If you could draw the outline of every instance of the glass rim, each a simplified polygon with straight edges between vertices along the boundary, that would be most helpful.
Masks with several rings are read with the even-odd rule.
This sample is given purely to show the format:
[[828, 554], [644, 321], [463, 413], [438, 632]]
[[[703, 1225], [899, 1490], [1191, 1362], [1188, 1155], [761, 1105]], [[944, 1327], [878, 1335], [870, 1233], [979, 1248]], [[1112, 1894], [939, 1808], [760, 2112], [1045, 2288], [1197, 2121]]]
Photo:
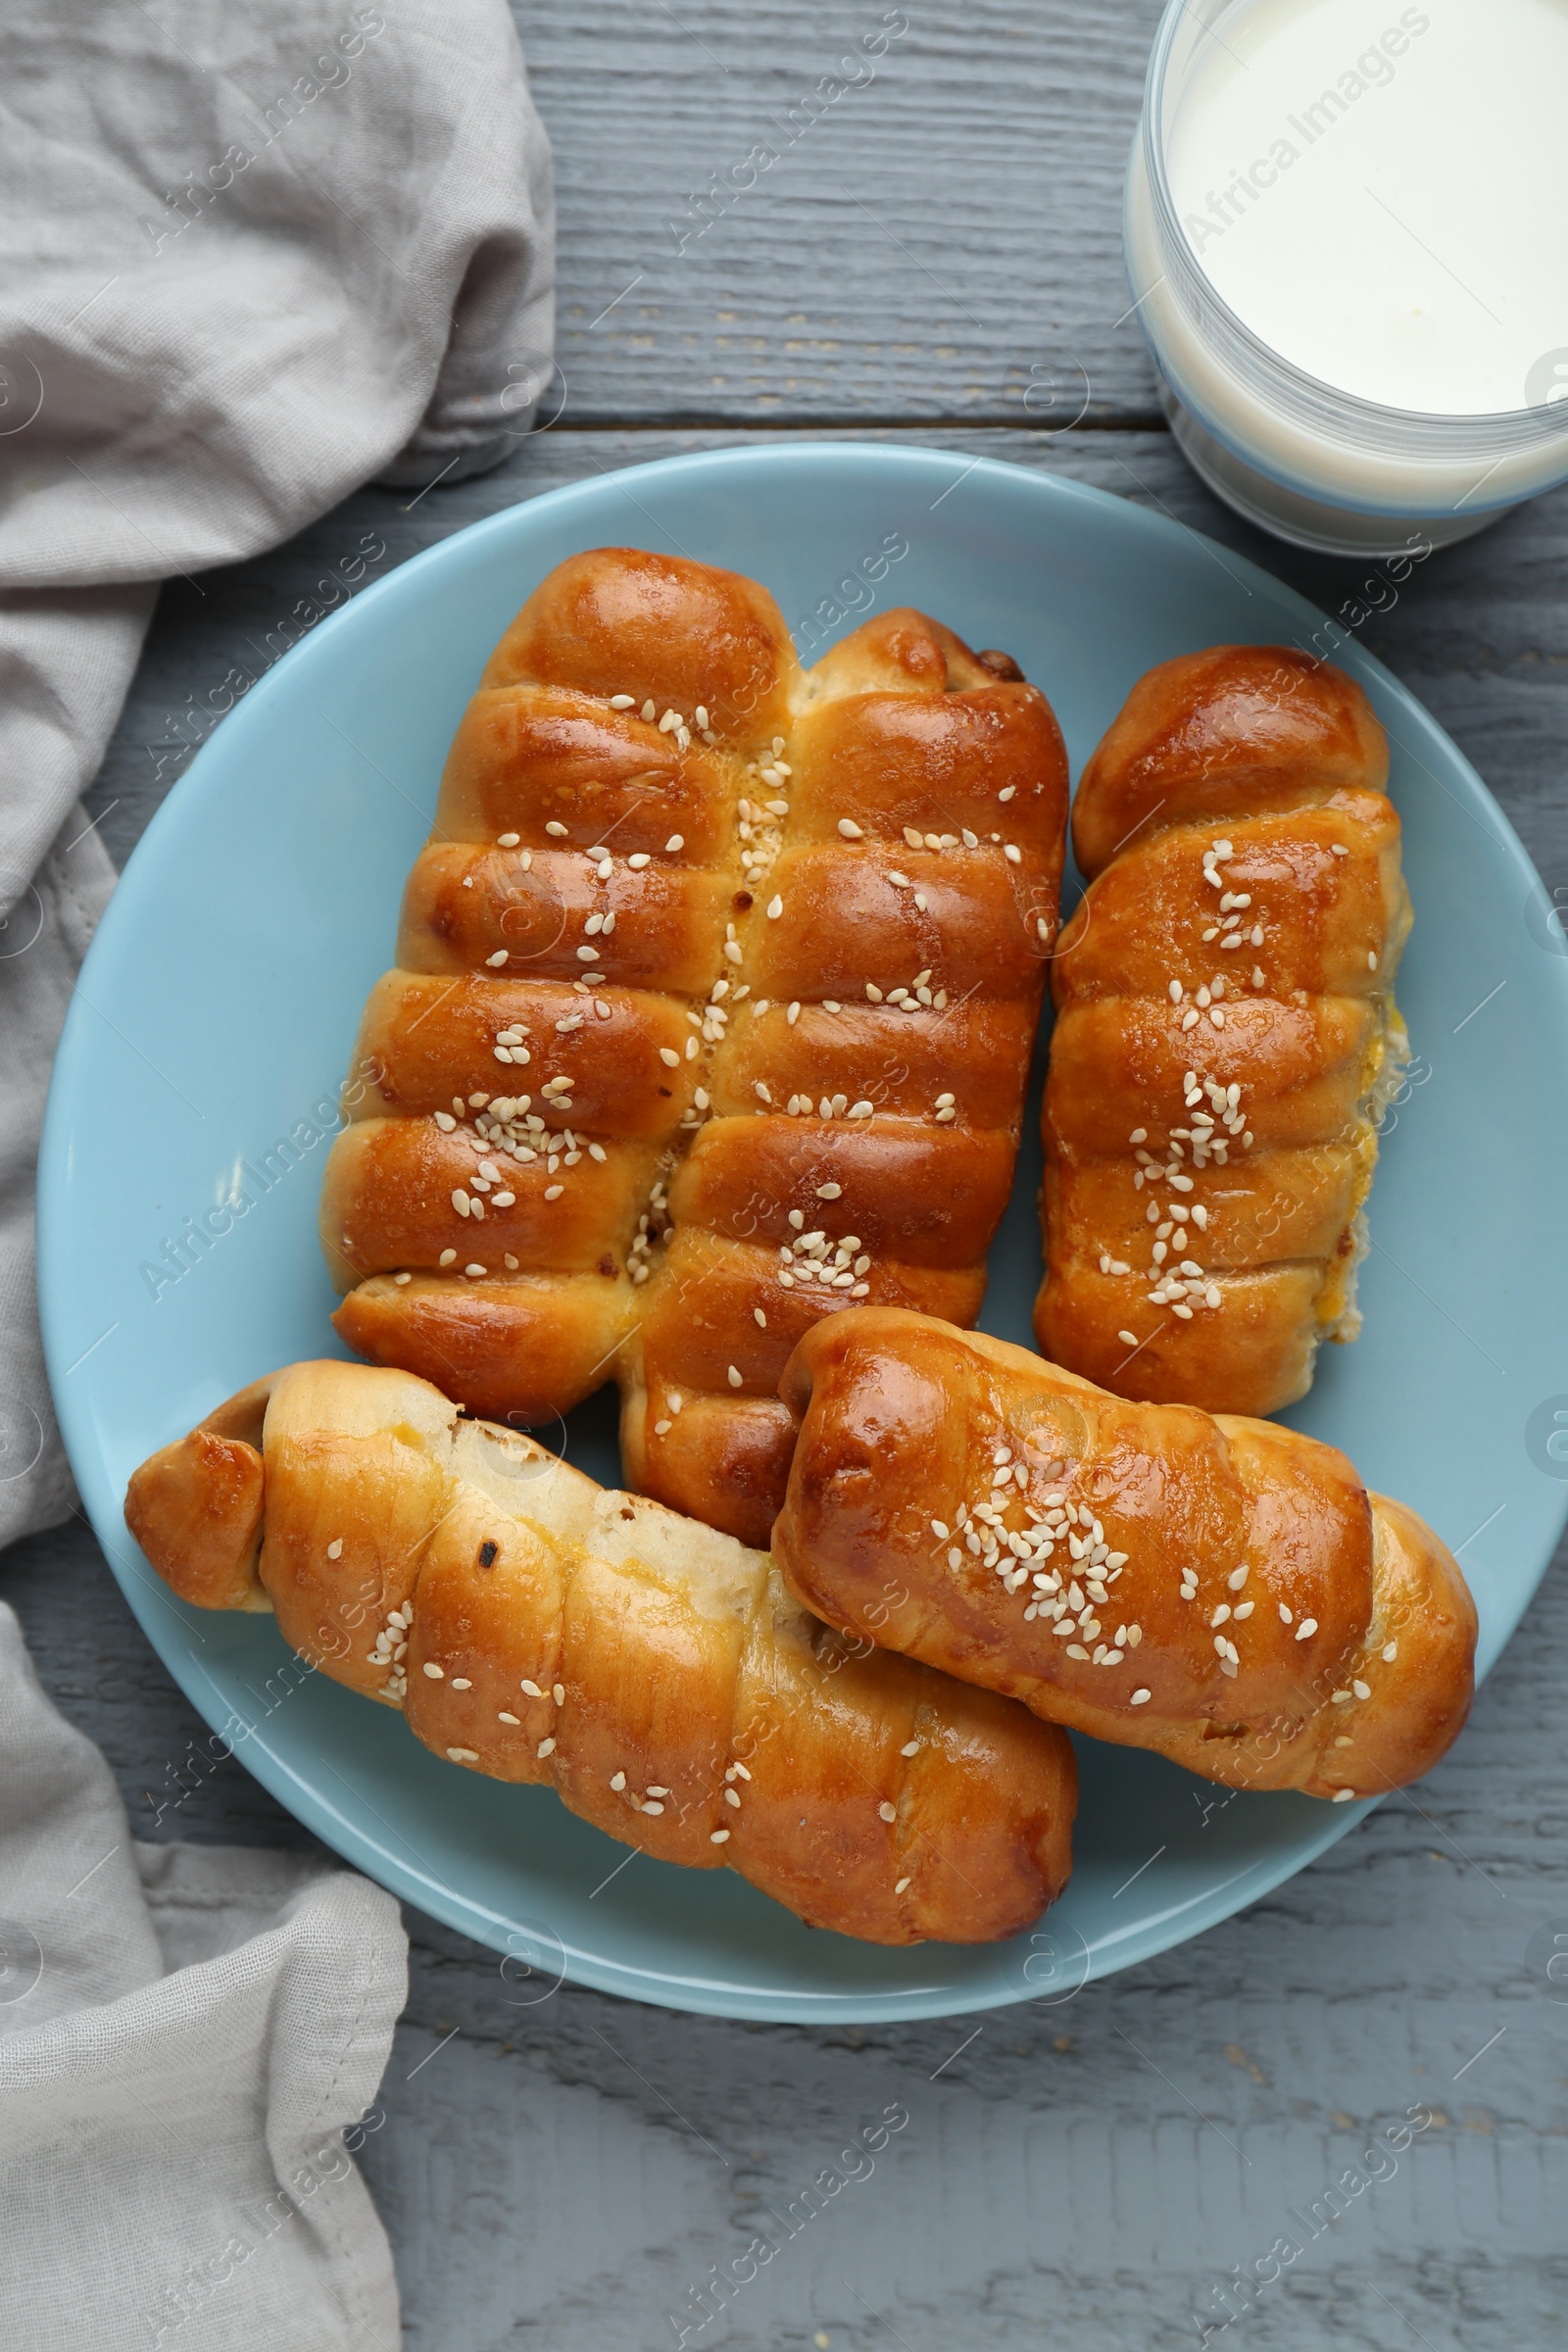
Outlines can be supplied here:
[[1183, 228], [1165, 165], [1164, 120], [1171, 99], [1170, 78], [1178, 31], [1188, 19], [1205, 36], [1229, 10], [1247, 5], [1247, 0], [1167, 0], [1151, 51], [1139, 136], [1160, 253], [1173, 287], [1193, 321], [1202, 328], [1206, 311], [1217, 324], [1255, 391], [1318, 432], [1355, 446], [1394, 449], [1408, 456], [1415, 440], [1433, 457], [1505, 456], [1568, 436], [1568, 400], [1500, 411], [1465, 413], [1412, 410], [1372, 401], [1313, 375], [1267, 343], [1234, 311], [1205, 272]]

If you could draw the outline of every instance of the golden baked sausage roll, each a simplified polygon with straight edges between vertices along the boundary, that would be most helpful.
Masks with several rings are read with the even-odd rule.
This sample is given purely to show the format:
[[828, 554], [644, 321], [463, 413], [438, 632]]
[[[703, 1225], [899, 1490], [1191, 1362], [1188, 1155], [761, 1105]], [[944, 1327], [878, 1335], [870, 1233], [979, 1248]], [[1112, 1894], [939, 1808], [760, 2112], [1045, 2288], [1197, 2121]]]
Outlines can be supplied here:
[[1123, 1400], [1012, 1346], [907, 1313], [867, 1309], [808, 1332], [785, 1374], [784, 1396], [801, 1422], [785, 1508], [774, 1529], [773, 1555], [795, 1596], [828, 1621], [1019, 1700], [1044, 1717], [1110, 1741], [1152, 1749], [1231, 1788], [1293, 1788], [1333, 1800], [1378, 1795], [1428, 1771], [1463, 1727], [1473, 1691], [1475, 1607], [1452, 1554], [1410, 1509], [1367, 1491], [1342, 1452], [1272, 1423]]
[[701, 1869], [727, 1865], [813, 1924], [881, 1943], [991, 1940], [1016, 1933], [1058, 1894], [1068, 1876], [1076, 1777], [1068, 1740], [1007, 1701], [832, 1633], [790, 1599], [765, 1556], [649, 1501], [603, 1490], [519, 1433], [460, 1416], [431, 1386], [401, 1372], [327, 1362], [300, 1364], [240, 1394], [136, 1471], [126, 1495], [126, 1523], [157, 1570], [184, 1599], [209, 1608], [272, 1608], [284, 1638], [326, 1676], [404, 1713], [417, 1739], [455, 1764], [504, 1781], [551, 1785], [574, 1813], [654, 1857]]
[[1044, 1109], [1046, 1277], [1034, 1312], [1038, 1344], [1049, 1357], [1127, 1396], [1266, 1415], [1309, 1388], [1318, 1343], [1357, 1336], [1355, 1290], [1380, 1120], [1409, 1050], [1392, 990], [1411, 912], [1400, 869], [1400, 823], [1386, 794], [1388, 744], [1361, 690], [1344, 675], [1287, 648], [1223, 647], [1162, 664], [1139, 683], [1084, 771], [1073, 810], [1074, 853], [1091, 886], [1062, 934], [1052, 975], [1056, 1013]]
[[908, 611], [880, 615], [805, 673], [773, 602], [750, 580], [673, 558], [609, 549], [566, 562], [538, 588], [492, 657], [446, 764], [433, 834], [407, 888], [396, 968], [372, 992], [358, 1045], [359, 1067], [379, 1073], [330, 1155], [322, 1206], [322, 1241], [346, 1298], [336, 1327], [360, 1353], [420, 1373], [474, 1412], [538, 1422], [618, 1379], [625, 1476], [644, 1491], [749, 1541], [765, 1542], [786, 1477], [791, 1427], [775, 1388], [796, 1338], [822, 1311], [868, 1298], [971, 1322], [981, 1305], [986, 1251], [1011, 1187], [1029, 1058], [1055, 924], [1065, 826], [1065, 757], [1050, 706], [1004, 655], [974, 656], [944, 626]]

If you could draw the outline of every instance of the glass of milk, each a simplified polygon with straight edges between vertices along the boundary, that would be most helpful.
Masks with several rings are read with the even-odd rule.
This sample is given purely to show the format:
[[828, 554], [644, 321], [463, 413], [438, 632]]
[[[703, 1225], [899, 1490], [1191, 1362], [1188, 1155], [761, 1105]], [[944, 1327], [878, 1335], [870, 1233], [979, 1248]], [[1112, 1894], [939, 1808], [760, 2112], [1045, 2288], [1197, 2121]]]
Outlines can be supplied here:
[[1332, 553], [1382, 555], [1455, 541], [1568, 475], [1568, 0], [1171, 0], [1156, 36], [1126, 189], [1125, 247], [1137, 312], [1159, 368], [1173, 433], [1195, 468], [1231, 507], [1288, 541]]

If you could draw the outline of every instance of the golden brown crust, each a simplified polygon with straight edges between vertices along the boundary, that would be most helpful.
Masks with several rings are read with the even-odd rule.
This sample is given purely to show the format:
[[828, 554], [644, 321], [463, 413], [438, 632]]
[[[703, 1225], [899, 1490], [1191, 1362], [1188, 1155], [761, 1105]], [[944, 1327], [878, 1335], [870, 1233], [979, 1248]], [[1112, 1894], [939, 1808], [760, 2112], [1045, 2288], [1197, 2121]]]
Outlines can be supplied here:
[[[660, 1050], [682, 1048], [687, 1031], [677, 1005], [661, 994], [607, 989], [596, 993], [591, 1057], [577, 1028], [561, 1035], [555, 1027], [564, 1010], [559, 992], [530, 981], [464, 977], [456, 981], [393, 971], [378, 982], [368, 1001], [356, 1049], [355, 1065], [368, 1079], [354, 1105], [354, 1117], [400, 1116], [418, 1119], [454, 1112], [455, 1096], [466, 1105], [467, 1081], [489, 1060], [493, 1079], [495, 1033], [520, 1027], [538, 1041], [513, 1084], [532, 1095], [544, 1134], [559, 1136], [572, 1122], [585, 1131], [613, 1132], [621, 1139], [666, 1143], [689, 1108], [695, 1080], [689, 1064], [666, 1065]], [[557, 1110], [544, 1090], [561, 1094], [568, 1107]]]
[[1291, 647], [1218, 646], [1157, 665], [1138, 681], [1084, 772], [1073, 813], [1073, 850], [1081, 872], [1094, 880], [1128, 840], [1177, 796], [1190, 822], [1320, 803], [1342, 789], [1381, 791], [1388, 774], [1388, 744], [1360, 689], [1343, 673]]
[[1377, 1795], [1427, 1771], [1462, 1728], [1472, 1692], [1476, 1612], [1452, 1555], [1411, 1511], [1369, 1494], [1338, 1450], [1266, 1422], [1125, 1401], [1016, 1348], [906, 1313], [866, 1308], [806, 1333], [785, 1375], [784, 1397], [801, 1426], [772, 1551], [791, 1591], [830, 1622], [1020, 1700], [1046, 1718], [1118, 1743], [1152, 1748], [1228, 1787], [1295, 1788], [1316, 1796]]
[[617, 1356], [632, 1335], [632, 1289], [612, 1258], [591, 1272], [496, 1283], [474, 1281], [462, 1286], [418, 1276], [399, 1288], [384, 1274], [360, 1283], [333, 1315], [333, 1324], [347, 1344], [371, 1361], [423, 1375], [422, 1366], [440, 1366], [442, 1391], [471, 1414], [523, 1426], [548, 1425], [613, 1376]]
[[240, 1607], [251, 1593], [262, 1530], [262, 1461], [255, 1448], [199, 1427], [141, 1465], [126, 1491], [125, 1518], [128, 1531], [181, 1598], [205, 1607]]
[[320, 1235], [329, 1261], [345, 1263], [355, 1277], [396, 1269], [453, 1267], [455, 1281], [471, 1265], [498, 1283], [515, 1271], [580, 1273], [596, 1266], [607, 1250], [624, 1260], [640, 1204], [657, 1166], [657, 1152], [646, 1144], [607, 1144], [602, 1159], [583, 1155], [575, 1173], [564, 1179], [543, 1150], [524, 1165], [509, 1154], [488, 1186], [473, 1183], [491, 1153], [422, 1120], [354, 1121], [338, 1139], [323, 1187]]
[[406, 889], [396, 969], [371, 992], [355, 1055], [364, 1083], [322, 1191], [321, 1242], [346, 1298], [336, 1328], [361, 1352], [432, 1378], [473, 1409], [533, 1420], [565, 1409], [601, 1379], [620, 1381], [627, 1471], [651, 1492], [751, 1542], [763, 1541], [782, 1495], [791, 1431], [773, 1393], [800, 1327], [856, 1295], [972, 1318], [982, 1294], [985, 1253], [1011, 1186], [1028, 1062], [1055, 923], [1065, 821], [1066, 762], [1051, 708], [1004, 656], [976, 657], [944, 625], [903, 609], [875, 617], [805, 673], [774, 604], [755, 582], [676, 558], [605, 549], [564, 564], [540, 586], [498, 648], [451, 747], [433, 831]]
[[246, 1608], [257, 1604], [261, 1593], [256, 1575], [263, 1517], [262, 1427], [272, 1381], [264, 1378], [227, 1399], [185, 1437], [155, 1453], [131, 1476], [123, 1509], [128, 1530], [162, 1576], [184, 1600], [209, 1608]]
[[1047, 1355], [1131, 1397], [1250, 1413], [1270, 1413], [1306, 1392], [1320, 1340], [1355, 1337], [1354, 1278], [1380, 1117], [1407, 1048], [1392, 990], [1409, 920], [1396, 812], [1384, 794], [1388, 746], [1359, 687], [1290, 649], [1226, 647], [1162, 665], [1141, 681], [1087, 767], [1074, 808], [1074, 843], [1091, 887], [1062, 933], [1052, 972], [1056, 1016], [1043, 1114], [1047, 1275], [1035, 1307], [1036, 1338]]
[[483, 682], [489, 688], [534, 679], [607, 698], [621, 692], [630, 671], [659, 706], [690, 710], [704, 700], [726, 720], [754, 720], [757, 732], [771, 727], [781, 711], [793, 651], [776, 605], [766, 591], [744, 575], [647, 551], [620, 549], [590, 552], [565, 561], [542, 584], [508, 630], [486, 667]]
[[[614, 1003], [614, 990], [662, 989], [688, 996], [705, 994], [712, 976], [710, 947], [729, 909], [731, 882], [726, 874], [650, 864], [642, 871], [623, 864], [601, 884], [584, 858], [538, 847], [523, 866], [523, 851], [477, 850], [462, 842], [432, 844], [419, 856], [406, 891], [399, 941], [406, 972], [471, 975], [505, 952], [507, 980], [467, 980], [468, 1000], [488, 1022], [478, 1059], [488, 1061], [494, 1029], [518, 1016], [548, 1043], [556, 1017], [574, 1008], [558, 986], [578, 978], [583, 966], [576, 953], [594, 911], [615, 916], [615, 930], [601, 938], [595, 965], [608, 982], [602, 1001]], [[558, 983], [542, 1002], [537, 987], [514, 1008], [509, 999], [517, 980]], [[679, 1011], [656, 999], [649, 1009], [662, 1012], [666, 1030]], [[623, 859], [635, 854], [629, 838], [617, 837], [616, 855]], [[679, 808], [664, 823], [686, 822]]]
[[[640, 1497], [606, 1492], [514, 1430], [466, 1421], [426, 1382], [393, 1370], [316, 1362], [276, 1376], [261, 1432], [254, 1391], [145, 1464], [132, 1481], [126, 1516], [161, 1575], [206, 1606], [247, 1605], [234, 1563], [261, 1537], [260, 1581], [286, 1640], [330, 1678], [404, 1712], [416, 1737], [449, 1761], [504, 1781], [552, 1785], [572, 1811], [657, 1858], [707, 1869], [727, 1864], [813, 1924], [887, 1944], [995, 1940], [1027, 1926], [1066, 1883], [1077, 1783], [1069, 1741], [1006, 1701], [831, 1632], [792, 1601], [765, 1556]], [[262, 1446], [216, 1435], [237, 1418]], [[242, 1459], [243, 1512], [234, 1504], [236, 1452]]]

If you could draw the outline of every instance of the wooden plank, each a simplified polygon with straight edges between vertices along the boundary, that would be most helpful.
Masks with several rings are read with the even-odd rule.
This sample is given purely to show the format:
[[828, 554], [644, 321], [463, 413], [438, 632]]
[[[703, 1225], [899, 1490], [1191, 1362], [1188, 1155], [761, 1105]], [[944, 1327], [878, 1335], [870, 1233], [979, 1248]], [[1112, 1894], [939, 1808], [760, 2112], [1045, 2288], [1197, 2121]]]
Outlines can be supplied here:
[[[564, 1987], [526, 2007], [490, 1953], [413, 1914], [413, 1992], [363, 2161], [397, 2249], [410, 2345], [437, 2352], [636, 2352], [680, 2339], [741, 2347], [1158, 2346], [1197, 2342], [1220, 2279], [1293, 2230], [1305, 2248], [1232, 2336], [1310, 2352], [1325, 2342], [1532, 2352], [1562, 2337], [1563, 2083], [1568, 2016], [1525, 1964], [1532, 1930], [1568, 1924], [1568, 1809], [1561, 1798], [1568, 1600], [1550, 1580], [1451, 1759], [1243, 1919], [1067, 2004], [880, 2032], [758, 2029], [671, 2016]], [[1200, 490], [1162, 434], [1120, 264], [1120, 183], [1159, 0], [1101, 10], [985, 0], [892, 30], [897, 13], [767, 0], [597, 0], [594, 8], [518, 10], [536, 95], [557, 146], [563, 418], [493, 476], [416, 499], [368, 490], [277, 554], [168, 591], [91, 807], [121, 861], [221, 710], [318, 612], [468, 520], [604, 466], [787, 430], [872, 430], [1062, 472], [1154, 505], [1250, 554], [1334, 612], [1361, 575], [1260, 540]], [[1550, 881], [1567, 884], [1567, 492], [1421, 568], [1362, 638], [1426, 700], [1486, 776]], [[80, 1520], [10, 1551], [6, 1585], [47, 1688], [109, 1754], [137, 1836], [305, 1846], [313, 1842], [208, 1736], [147, 1645]], [[1442, 2119], [1316, 2237], [1295, 2224], [1384, 2124], [1423, 2101]], [[792, 2202], [891, 2103], [910, 2120], [809, 2225], [790, 2220]], [[700, 2333], [692, 2295], [760, 2233], [779, 2251]], [[828, 96], [820, 80], [853, 54], [860, 86]], [[1048, 437], [1086, 401], [1084, 430]]]
[[[1288, 2234], [1304, 2249], [1231, 2335], [1263, 2348], [1426, 2343], [1435, 2352], [1531, 2352], [1560, 2339], [1568, 2286], [1559, 2223], [1568, 2158], [1562, 2104], [1568, 2016], [1525, 1958], [1535, 1929], [1568, 1926], [1568, 1828], [1559, 1693], [1568, 1675], [1568, 1588], [1552, 1579], [1482, 1694], [1461, 1746], [1425, 1782], [1245, 1916], [1067, 2004], [883, 2031], [761, 2029], [664, 2014], [564, 1987], [526, 2007], [490, 1953], [413, 1914], [413, 1991], [363, 2162], [398, 2251], [411, 2348], [634, 2352], [679, 2339], [746, 2348], [1020, 2347], [1080, 2341], [1139, 2351], [1199, 2341], [1194, 2312], [1217, 2325], [1216, 2285]], [[278, 554], [168, 592], [93, 807], [121, 857], [178, 772], [227, 671], [265, 667], [297, 606], [379, 542], [369, 578], [471, 519], [600, 467], [755, 436], [729, 432], [576, 432], [563, 427], [528, 444], [503, 472], [416, 500], [369, 490]], [[1547, 873], [1564, 879], [1568, 492], [1415, 570], [1396, 608], [1361, 632], [1469, 751]], [[204, 1728], [155, 1659], [80, 1521], [8, 1553], [8, 1583], [47, 1689], [109, 1753], [138, 1837], [310, 1844], [233, 1758], [213, 1765]], [[1335, 611], [1362, 574], [1263, 542], [1207, 498], [1161, 433], [920, 429], [931, 444], [1060, 471], [1152, 504], [1250, 554]], [[1423, 2102], [1439, 2119], [1333, 2222], [1297, 2224], [1384, 2126]], [[910, 2121], [808, 2224], [790, 2220], [791, 2202], [891, 2103]], [[703, 2333], [691, 2296], [760, 2234], [779, 2249]]]
[[1041, 412], [1047, 370], [1091, 417], [1154, 419], [1153, 377], [1128, 303], [1120, 250], [1121, 184], [1160, 0], [1121, 0], [1115, 10], [986, 0], [944, 14], [768, 0], [682, 0], [677, 8], [609, 0], [590, 9], [516, 9], [535, 96], [556, 147], [560, 211], [560, 358], [570, 423], [967, 419], [1020, 424]]

